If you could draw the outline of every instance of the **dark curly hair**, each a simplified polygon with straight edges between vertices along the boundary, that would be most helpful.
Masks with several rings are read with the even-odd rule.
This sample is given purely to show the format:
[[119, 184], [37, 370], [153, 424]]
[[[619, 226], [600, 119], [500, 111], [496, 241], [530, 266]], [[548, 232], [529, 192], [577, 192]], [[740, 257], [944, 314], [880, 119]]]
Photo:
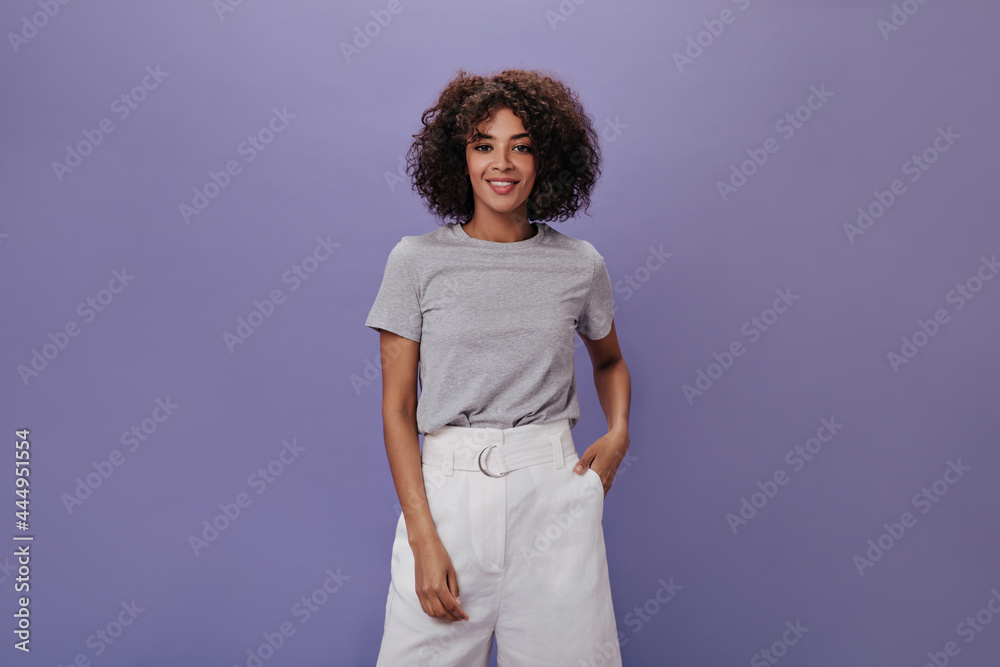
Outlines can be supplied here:
[[580, 208], [589, 209], [591, 192], [600, 174], [601, 157], [598, 136], [576, 94], [553, 76], [537, 70], [506, 70], [492, 77], [474, 76], [460, 69], [441, 93], [436, 104], [421, 115], [423, 129], [416, 135], [407, 155], [406, 170], [413, 180], [413, 187], [425, 200], [430, 211], [441, 220], [450, 218], [463, 223], [471, 220], [474, 210], [473, 190], [466, 169], [466, 148], [480, 122], [492, 120], [497, 110], [507, 108], [519, 117], [532, 142], [536, 173], [535, 184], [526, 204], [529, 220], [565, 220], [575, 215]]

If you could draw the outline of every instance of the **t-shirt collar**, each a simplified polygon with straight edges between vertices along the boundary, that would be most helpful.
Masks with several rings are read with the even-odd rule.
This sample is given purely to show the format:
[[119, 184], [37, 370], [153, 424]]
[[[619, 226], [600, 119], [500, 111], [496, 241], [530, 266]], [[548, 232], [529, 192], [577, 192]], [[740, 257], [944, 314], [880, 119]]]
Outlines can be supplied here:
[[537, 230], [535, 235], [525, 240], [513, 242], [497, 242], [480, 239], [469, 236], [460, 223], [452, 223], [454, 234], [463, 242], [472, 245], [477, 245], [481, 247], [494, 247], [499, 249], [512, 250], [535, 245], [541, 242], [544, 236], [546, 225], [540, 222], [535, 222]]

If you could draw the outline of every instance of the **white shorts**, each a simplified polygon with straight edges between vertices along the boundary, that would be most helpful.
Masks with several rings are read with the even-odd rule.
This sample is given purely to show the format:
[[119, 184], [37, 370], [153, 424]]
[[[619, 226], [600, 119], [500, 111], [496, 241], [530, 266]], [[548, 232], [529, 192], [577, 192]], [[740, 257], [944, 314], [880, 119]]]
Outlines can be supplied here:
[[451, 621], [431, 617], [423, 611], [415, 591], [415, 565], [403, 514], [398, 521], [393, 545], [384, 629], [377, 667], [487, 667], [495, 635], [499, 667], [621, 667], [621, 661], [602, 524], [604, 492], [600, 476], [589, 468], [581, 475], [572, 470], [578, 459], [567, 418], [553, 422], [500, 429], [446, 426], [425, 435], [421, 458], [424, 484], [434, 524], [456, 570], [459, 594], [469, 621]]

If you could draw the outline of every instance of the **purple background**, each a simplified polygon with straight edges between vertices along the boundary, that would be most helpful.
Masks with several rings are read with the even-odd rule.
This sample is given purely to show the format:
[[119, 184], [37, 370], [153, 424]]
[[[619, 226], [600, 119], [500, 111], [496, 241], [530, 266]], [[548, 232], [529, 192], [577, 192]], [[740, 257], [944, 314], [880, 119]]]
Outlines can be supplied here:
[[[511, 67], [548, 68], [576, 90], [604, 136], [605, 168], [590, 214], [556, 227], [593, 243], [605, 257], [615, 289], [617, 332], [632, 376], [631, 452], [606, 500], [604, 526], [625, 665], [772, 665], [757, 652], [774, 649], [788, 665], [922, 665], [954, 641], [960, 667], [995, 665], [1000, 649], [1000, 619], [984, 608], [1000, 582], [998, 352], [1000, 281], [972, 279], [999, 252], [996, 4], [896, 3], [920, 8], [886, 36], [878, 26], [893, 15], [892, 2], [806, 2], [403, 2], [394, 16], [383, 2], [242, 2], [221, 15], [213, 3], [12, 1], [0, 10], [5, 39], [0, 264], [3, 305], [1, 479], [9, 546], [0, 550], [4, 665], [68, 665], [82, 652], [96, 665], [247, 665], [248, 654], [287, 621], [296, 630], [264, 665], [373, 665], [381, 636], [397, 502], [382, 443], [377, 335], [363, 326], [393, 244], [436, 225], [396, 170], [424, 111], [459, 67], [485, 74]], [[14, 430], [31, 429], [32, 652], [14, 651]], [[573, 435], [581, 453], [605, 427], [582, 342], [577, 345], [582, 418]], [[242, 492], [252, 502], [196, 556], [189, 540]], [[277, 288], [285, 300], [232, 351], [223, 337]], [[881, 217], [851, 240], [844, 229], [898, 178], [905, 189]], [[725, 198], [716, 186], [772, 136], [780, 148]], [[144, 610], [100, 656], [92, 636], [133, 599]], [[188, 222], [179, 211], [232, 159], [240, 171]], [[914, 183], [904, 164], [932, 146], [940, 127], [960, 136]], [[800, 470], [785, 455], [815, 436], [823, 418], [844, 425]], [[941, 308], [948, 320], [895, 370], [888, 359]], [[119, 438], [168, 399], [177, 406], [132, 452]], [[270, 123], [276, 108], [294, 116], [250, 162], [238, 146]], [[342, 575], [340, 588], [304, 622], [292, 606], [321, 587], [329, 570]], [[70, 510], [64, 499], [118, 449], [121, 465]], [[315, 251], [320, 238], [339, 245], [296, 288], [281, 277]], [[814, 86], [831, 95], [789, 137], [774, 124], [806, 103]], [[303, 449], [265, 486], [247, 479], [294, 440]], [[747, 334], [781, 289], [799, 298], [754, 340]], [[933, 504], [918, 497], [958, 461], [968, 470]], [[341, 48], [373, 19], [392, 17], [349, 62]], [[20, 372], [70, 322], [79, 326], [32, 376]], [[102, 140], [68, 173], [53, 168], [86, 134]], [[139, 90], [126, 118], [113, 101], [141, 86], [148, 68], [165, 73]], [[681, 386], [695, 384], [700, 370], [715, 375], [710, 388], [688, 400]], [[673, 58], [701, 33], [702, 52], [680, 69]], [[890, 550], [860, 572], [856, 562], [880, 539]], [[745, 524], [730, 528], [744, 498], [762, 505]], [[908, 510], [914, 519], [899, 540], [882, 534]], [[736, 340], [744, 347], [727, 368], [709, 366]], [[101, 292], [122, 268], [135, 278], [116, 294]], [[781, 643], [786, 621], [809, 629], [793, 646]], [[960, 308], [950, 291], [969, 281], [978, 292]], [[656, 592], [670, 579], [681, 588], [662, 606]], [[89, 298], [106, 298], [100, 313], [77, 309]], [[650, 260], [651, 247], [671, 255], [662, 265]], [[980, 611], [980, 632], [962, 624]], [[711, 24], [727, 8], [731, 24]], [[106, 117], [115, 129], [94, 134]]]

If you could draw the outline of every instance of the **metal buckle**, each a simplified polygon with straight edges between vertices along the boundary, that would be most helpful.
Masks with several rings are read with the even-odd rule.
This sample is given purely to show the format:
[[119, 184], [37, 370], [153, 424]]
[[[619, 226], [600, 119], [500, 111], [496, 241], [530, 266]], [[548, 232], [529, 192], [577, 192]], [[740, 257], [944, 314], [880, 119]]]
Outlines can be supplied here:
[[502, 477], [507, 473], [502, 473], [498, 475], [495, 475], [487, 471], [483, 466], [483, 455], [492, 448], [498, 445], [489, 445], [480, 452], [478, 459], [478, 463], [481, 471], [488, 476], [496, 478]]

